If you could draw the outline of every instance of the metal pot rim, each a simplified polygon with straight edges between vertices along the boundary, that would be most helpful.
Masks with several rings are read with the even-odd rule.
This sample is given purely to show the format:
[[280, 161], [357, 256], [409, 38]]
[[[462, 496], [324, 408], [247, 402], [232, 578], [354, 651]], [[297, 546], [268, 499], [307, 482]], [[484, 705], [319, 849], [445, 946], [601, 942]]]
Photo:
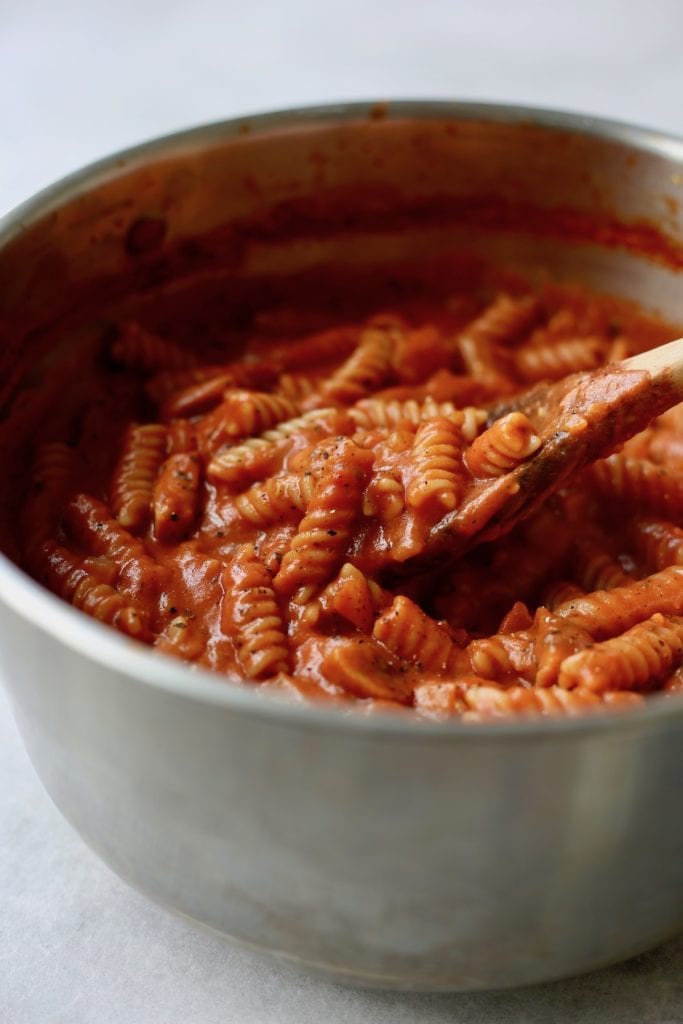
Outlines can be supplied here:
[[[457, 721], [431, 722], [414, 715], [380, 712], [368, 717], [353, 706], [328, 708], [312, 702], [299, 702], [241, 681], [237, 676], [220, 676], [168, 658], [126, 638], [61, 601], [0, 554], [0, 598], [19, 615], [89, 659], [140, 682], [191, 699], [300, 727], [351, 730], [355, 733], [400, 733], [418, 740], [460, 741], [494, 740], [498, 737], [557, 741], [561, 735], [638, 729], [647, 722], [655, 726], [660, 720], [683, 725], [683, 697], [652, 696], [643, 707], [621, 712], [595, 713], [571, 719], [531, 717], [468, 725]], [[618, 142], [683, 163], [683, 137], [608, 119], [549, 109], [505, 104], [443, 100], [375, 100], [294, 108], [219, 121], [168, 134], [114, 153], [60, 179], [0, 218], [0, 247], [5, 246], [38, 220], [89, 189], [148, 161], [180, 150], [245, 135], [255, 137], [273, 131], [295, 130], [320, 123], [344, 123], [372, 118], [428, 120], [434, 118], [531, 124], [550, 130], [567, 131]]]

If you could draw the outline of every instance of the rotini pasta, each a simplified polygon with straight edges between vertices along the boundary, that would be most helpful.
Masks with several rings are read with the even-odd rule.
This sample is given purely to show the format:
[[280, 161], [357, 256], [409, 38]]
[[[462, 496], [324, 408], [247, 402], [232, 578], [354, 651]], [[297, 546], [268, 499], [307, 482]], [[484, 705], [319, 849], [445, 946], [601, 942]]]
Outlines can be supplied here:
[[457, 344], [463, 361], [468, 372], [475, 377], [499, 374], [500, 350], [516, 340], [520, 335], [531, 327], [537, 312], [537, 305], [534, 299], [528, 296], [520, 299], [515, 299], [506, 294], [497, 297], [458, 337]]
[[422, 424], [417, 431], [412, 456], [411, 477], [406, 489], [406, 501], [412, 508], [419, 509], [435, 505], [447, 510], [455, 509], [461, 494], [460, 445], [460, 436], [456, 427], [446, 417], [436, 417]]
[[622, 635], [592, 646], [588, 649], [572, 655], [562, 662], [559, 675], [559, 684], [565, 688], [584, 687], [594, 692], [602, 692], [620, 689], [638, 689], [651, 686], [667, 676], [683, 655], [683, 620], [679, 618], [667, 618], [659, 613], [633, 627]]
[[113, 561], [120, 568], [119, 587], [126, 590], [134, 600], [149, 604], [156, 603], [165, 581], [167, 574], [165, 567], [157, 563], [148, 553], [142, 541], [127, 531], [113, 517], [107, 505], [86, 494], [77, 494], [65, 507], [62, 522], [68, 538], [76, 543], [85, 554]]
[[299, 414], [300, 410], [296, 402], [279, 395], [241, 390], [232, 390], [227, 393], [222, 403], [203, 419], [199, 434], [203, 449], [209, 452], [215, 451], [220, 445], [254, 435], [259, 435], [280, 423], [291, 420]]
[[621, 454], [615, 454], [594, 464], [588, 471], [588, 478], [601, 494], [612, 501], [627, 502], [632, 510], [646, 512], [673, 520], [683, 518], [683, 478], [672, 473], [667, 467], [642, 459], [634, 459]]
[[400, 703], [410, 703], [410, 687], [401, 672], [401, 663], [380, 646], [372, 641], [348, 639], [334, 645], [321, 662], [321, 666], [326, 678], [343, 692], [350, 694], [362, 699], [385, 700]]
[[200, 464], [197, 454], [181, 453], [169, 456], [160, 472], [153, 491], [153, 515], [155, 536], [164, 543], [177, 543], [188, 533], [191, 528], [197, 512], [200, 481]]
[[167, 435], [165, 428], [157, 424], [135, 425], [127, 431], [119, 461], [114, 473], [111, 489], [112, 508], [116, 517], [123, 526], [133, 531], [138, 531], [145, 527], [150, 517], [154, 485], [166, 451]]
[[321, 595], [320, 602], [322, 609], [340, 616], [352, 624], [363, 633], [371, 632], [374, 620], [381, 608], [391, 601], [391, 597], [374, 581], [370, 580], [358, 569], [350, 563], [346, 563], [340, 571], [336, 579], [327, 586]]
[[369, 324], [362, 334], [358, 348], [321, 388], [320, 392], [323, 403], [335, 402], [347, 404], [358, 400], [385, 381], [391, 364], [392, 349], [404, 328], [401, 322], [393, 317], [386, 316], [377, 318]]
[[62, 442], [57, 441], [40, 445], [35, 455], [28, 494], [23, 516], [24, 549], [27, 564], [33, 572], [41, 560], [39, 554], [42, 545], [56, 534], [65, 502], [69, 495], [69, 489], [75, 476], [76, 456], [74, 449]]
[[578, 338], [556, 342], [553, 346], [540, 346], [534, 344], [520, 348], [515, 354], [515, 369], [521, 379], [530, 383], [546, 379], [558, 379], [577, 371], [597, 368], [607, 355], [606, 344], [599, 338]]
[[643, 700], [639, 694], [621, 692], [598, 694], [586, 689], [567, 690], [557, 686], [536, 689], [518, 685], [503, 686], [475, 677], [463, 677], [456, 682], [426, 682], [415, 689], [415, 706], [422, 713], [435, 718], [458, 716], [467, 721], [484, 721], [501, 717], [507, 718], [520, 716], [561, 715], [571, 717], [606, 707], [620, 707], [625, 708], [639, 704]]
[[399, 595], [388, 610], [376, 620], [373, 630], [373, 636], [404, 661], [418, 664], [427, 671], [436, 672], [445, 671], [454, 665], [460, 652], [454, 645], [445, 629], [422, 611], [418, 605], [403, 595]]
[[360, 512], [362, 492], [373, 461], [371, 453], [354, 445], [352, 441], [344, 439], [333, 447], [320, 478], [317, 482], [307, 511], [274, 579], [275, 592], [286, 597], [298, 592], [299, 601], [304, 602], [330, 579], [343, 556], [351, 536], [351, 532]]
[[85, 566], [82, 560], [54, 541], [47, 541], [43, 546], [44, 577], [49, 587], [76, 607], [102, 622], [112, 626], [131, 637], [146, 639], [147, 633], [144, 615], [110, 585]]
[[603, 590], [611, 590], [616, 587], [627, 586], [634, 578], [624, 571], [620, 563], [616, 560], [605, 550], [605, 546], [589, 540], [577, 544], [577, 561], [575, 569], [577, 581], [584, 591]]
[[486, 519], [517, 483], [521, 466], [552, 440], [542, 410], [547, 381], [623, 358], [676, 333], [612, 302], [554, 286], [521, 295], [517, 280], [495, 296], [486, 275], [478, 287], [466, 274], [464, 284], [434, 280], [435, 293], [386, 282], [390, 312], [367, 314], [380, 304], [339, 297], [337, 326], [317, 302], [300, 310], [274, 285], [239, 285], [213, 324], [210, 314], [176, 318], [176, 298], [156, 326], [129, 320], [107, 332], [83, 382], [83, 410], [61, 418], [52, 438], [43, 427], [20, 475], [23, 489], [17, 531], [24, 566], [73, 606], [166, 654], [305, 699], [358, 702], [374, 713], [400, 706], [402, 713], [477, 723], [513, 716], [569, 716], [637, 706], [655, 692], [677, 701], [683, 692], [683, 406], [664, 414], [610, 455], [577, 474], [507, 534], [419, 572], [405, 561], [422, 552], [440, 529], [478, 532], [477, 515]]
[[385, 522], [395, 518], [402, 513], [405, 507], [405, 501], [404, 486], [399, 474], [393, 474], [388, 471], [374, 476], [366, 491], [363, 502], [363, 514], [368, 517], [375, 516], [381, 521]]
[[612, 637], [630, 628], [645, 617], [649, 617], [658, 611], [675, 615], [683, 614], [683, 566], [672, 566], [643, 579], [609, 590], [600, 590], [572, 600], [557, 609], [557, 614], [583, 627], [597, 639]]
[[484, 720], [490, 717], [524, 715], [551, 715], [562, 714], [570, 717], [599, 709], [601, 705], [628, 707], [639, 702], [639, 696], [633, 693], [623, 694], [605, 693], [601, 698], [592, 691], [584, 688], [566, 690], [558, 686], [532, 689], [520, 686], [501, 688], [490, 685], [469, 688], [464, 701], [465, 709], [463, 716], [466, 720]]
[[557, 580], [548, 585], [542, 596], [542, 605], [551, 611], [555, 611], [560, 605], [570, 602], [576, 598], [584, 596], [585, 592], [579, 585], [571, 581], [565, 580]]
[[263, 360], [257, 360], [250, 363], [239, 364], [234, 363], [207, 367], [194, 367], [188, 370], [168, 371], [156, 375], [146, 382], [146, 390], [151, 399], [160, 405], [160, 418], [165, 420], [203, 413], [215, 406], [232, 389], [249, 389], [273, 386], [280, 379], [273, 363]]
[[263, 527], [285, 520], [295, 520], [303, 515], [312, 498], [316, 480], [312, 471], [302, 473], [287, 473], [269, 478], [261, 484], [257, 484], [235, 498], [235, 506], [242, 517], [255, 525]]
[[288, 648], [270, 574], [257, 557], [253, 545], [248, 544], [241, 548], [224, 572], [223, 583], [225, 593], [221, 615], [222, 629], [226, 634], [234, 636], [240, 663], [245, 674], [250, 678], [263, 678], [288, 669]]
[[235, 384], [234, 374], [230, 373], [223, 373], [191, 384], [179, 391], [173, 389], [165, 402], [161, 404], [160, 413], [162, 419], [167, 420], [181, 417], [194, 416], [205, 412], [219, 403], [228, 389]]
[[508, 472], [539, 449], [541, 442], [527, 416], [520, 412], [512, 412], [498, 420], [475, 440], [465, 452], [465, 461], [472, 474], [479, 477], [496, 477]]
[[628, 532], [635, 552], [650, 572], [658, 571], [672, 565], [683, 565], [683, 529], [665, 521], [653, 519], [640, 519], [632, 523]]
[[207, 473], [210, 479], [235, 486], [240, 486], [262, 475], [266, 476], [281, 454], [283, 447], [287, 447], [295, 436], [309, 431], [317, 437], [331, 436], [337, 423], [336, 411], [331, 408], [315, 410], [281, 423], [260, 436], [221, 450], [212, 457], [207, 466]]
[[570, 620], [564, 619], [541, 607], [537, 611], [535, 650], [536, 670], [535, 677], [536, 685], [540, 687], [552, 686], [557, 683], [561, 667], [565, 660], [577, 652], [591, 645], [592, 638], [589, 632]]
[[402, 401], [395, 399], [386, 400], [378, 398], [361, 400], [349, 409], [349, 415], [358, 426], [368, 429], [375, 427], [393, 427], [410, 424], [416, 427], [428, 420], [438, 417], [446, 418], [457, 428], [463, 440], [469, 442], [474, 440], [486, 419], [486, 411], [471, 407], [460, 409], [451, 401], [437, 402], [432, 397], [419, 401], [412, 399]]
[[534, 677], [536, 669], [536, 661], [534, 648], [529, 630], [524, 630], [517, 633], [495, 635], [485, 638], [472, 641], [467, 648], [473, 672], [478, 675], [492, 680], [525, 678], [530, 679]]
[[147, 330], [135, 322], [128, 322], [121, 327], [111, 346], [111, 355], [114, 360], [124, 366], [149, 372], [157, 370], [184, 371], [196, 366], [197, 360], [192, 351], [187, 351]]

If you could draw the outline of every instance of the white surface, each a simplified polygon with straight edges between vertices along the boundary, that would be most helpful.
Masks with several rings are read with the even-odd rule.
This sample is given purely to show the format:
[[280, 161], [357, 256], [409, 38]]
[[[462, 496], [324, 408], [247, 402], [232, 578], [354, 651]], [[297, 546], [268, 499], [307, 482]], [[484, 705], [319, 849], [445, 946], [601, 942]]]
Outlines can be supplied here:
[[[0, 0], [0, 213], [82, 163], [139, 140], [197, 122], [276, 107], [346, 98], [447, 96], [522, 102], [582, 110], [683, 133], [682, 0], [579, 0], [569, 4], [524, 0], [346, 2], [252, 0], [248, 2]], [[269, 1024], [447, 1022], [511, 1022], [679, 1024], [683, 1019], [683, 939], [620, 967], [565, 983], [507, 993], [436, 997], [403, 996], [346, 990], [240, 952], [153, 907], [110, 874], [62, 821], [40, 786], [21, 747], [4, 698], [0, 694], [0, 1023], [5, 1024], [108, 1024]]]

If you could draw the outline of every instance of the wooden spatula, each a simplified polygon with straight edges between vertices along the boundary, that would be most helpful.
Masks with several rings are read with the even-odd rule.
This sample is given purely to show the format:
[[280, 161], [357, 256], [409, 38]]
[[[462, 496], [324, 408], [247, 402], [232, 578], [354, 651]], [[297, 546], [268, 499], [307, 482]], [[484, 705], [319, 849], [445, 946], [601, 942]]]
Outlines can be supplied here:
[[421, 571], [459, 556], [477, 544], [498, 538], [535, 510], [547, 497], [586, 465], [609, 454], [613, 449], [647, 426], [652, 419], [683, 399], [683, 338], [596, 371], [577, 374], [551, 385], [543, 385], [491, 410], [490, 422], [512, 410], [522, 410], [532, 422], [543, 443], [536, 454], [506, 475], [490, 481], [482, 481], [456, 510], [446, 516], [435, 525], [422, 552], [399, 566], [401, 574]]

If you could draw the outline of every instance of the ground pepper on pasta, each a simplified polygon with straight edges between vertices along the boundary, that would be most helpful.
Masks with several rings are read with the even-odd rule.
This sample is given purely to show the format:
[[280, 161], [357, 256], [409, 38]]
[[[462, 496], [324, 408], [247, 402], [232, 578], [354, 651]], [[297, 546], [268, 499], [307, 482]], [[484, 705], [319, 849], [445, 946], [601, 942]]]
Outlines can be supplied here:
[[[384, 308], [356, 320], [310, 329], [310, 318], [287, 308], [254, 318], [242, 357], [220, 359], [137, 322], [122, 322], [106, 334], [104, 389], [68, 430], [37, 445], [22, 516], [24, 565], [38, 579], [80, 610], [166, 654], [291, 695], [469, 721], [520, 715], [574, 715], [637, 704], [652, 693], [681, 691], [683, 647], [683, 407], [665, 414], [616, 452], [585, 470], [512, 532], [426, 574], [405, 578], [385, 570], [420, 554], [431, 529], [481, 483], [501, 478], [542, 448], [543, 439], [523, 413], [512, 411], [486, 427], [489, 408], [534, 385], [619, 360], [666, 338], [618, 316], [618, 306], [577, 291], [548, 290], [476, 295], [432, 306]], [[104, 394], [109, 377], [115, 394], [137, 393], [127, 406]]]

